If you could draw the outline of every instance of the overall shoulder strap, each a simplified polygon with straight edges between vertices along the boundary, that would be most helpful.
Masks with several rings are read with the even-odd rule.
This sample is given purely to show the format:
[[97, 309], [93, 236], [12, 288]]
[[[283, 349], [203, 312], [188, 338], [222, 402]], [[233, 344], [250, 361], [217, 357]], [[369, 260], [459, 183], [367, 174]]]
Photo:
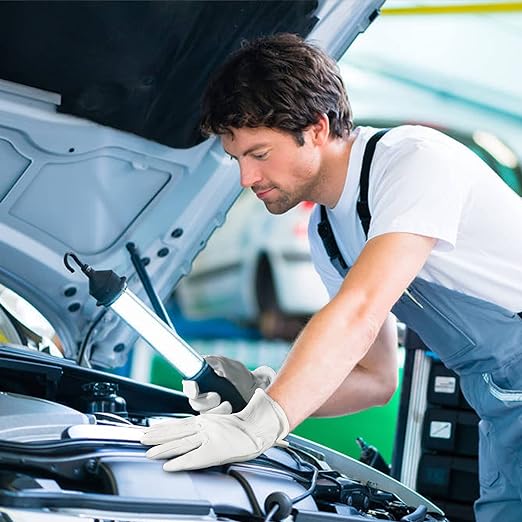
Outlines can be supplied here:
[[[384, 136], [389, 129], [383, 129], [374, 134], [369, 140], [365, 148], [360, 176], [360, 193], [357, 205], [357, 211], [366, 237], [367, 237], [371, 219], [368, 203], [368, 198], [369, 176], [371, 165], [377, 142]], [[320, 211], [320, 221], [317, 228], [320, 237], [331, 262], [341, 276], [344, 278], [348, 271], [348, 267], [339, 249], [329, 221], [325, 207], [321, 204]]]
[[321, 204], [320, 211], [321, 219], [317, 227], [318, 232], [331, 263], [341, 276], [344, 278], [348, 271], [348, 267], [339, 249], [332, 229], [327, 216], [326, 208]]
[[371, 164], [377, 143], [388, 131], [390, 129], [383, 129], [374, 134], [369, 140], [365, 148], [360, 176], [360, 192], [357, 204], [357, 211], [366, 237], [367, 238], [371, 220], [371, 216], [368, 203], [369, 175], [370, 174]]

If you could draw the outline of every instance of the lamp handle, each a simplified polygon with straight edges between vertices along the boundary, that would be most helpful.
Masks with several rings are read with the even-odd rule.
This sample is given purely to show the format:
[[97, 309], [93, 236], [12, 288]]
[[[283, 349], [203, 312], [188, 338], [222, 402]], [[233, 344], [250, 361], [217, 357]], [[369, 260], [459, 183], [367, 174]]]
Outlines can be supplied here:
[[204, 366], [200, 372], [190, 380], [193, 380], [197, 382], [199, 390], [202, 393], [213, 391], [218, 393], [223, 401], [227, 401], [231, 404], [233, 412], [237, 412], [242, 410], [246, 406], [246, 402], [234, 385], [227, 379], [218, 375], [210, 365], [205, 362]]

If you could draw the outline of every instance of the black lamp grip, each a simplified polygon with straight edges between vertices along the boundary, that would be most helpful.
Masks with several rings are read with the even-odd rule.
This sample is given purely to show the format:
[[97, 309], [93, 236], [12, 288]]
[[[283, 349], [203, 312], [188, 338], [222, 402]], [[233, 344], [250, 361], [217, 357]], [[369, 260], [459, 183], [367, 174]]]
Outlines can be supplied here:
[[246, 405], [247, 403], [232, 383], [227, 379], [218, 375], [208, 363], [205, 363], [205, 365], [201, 371], [192, 379], [198, 383], [199, 391], [202, 393], [213, 391], [218, 393], [223, 401], [227, 401], [231, 404], [233, 412], [241, 411]]

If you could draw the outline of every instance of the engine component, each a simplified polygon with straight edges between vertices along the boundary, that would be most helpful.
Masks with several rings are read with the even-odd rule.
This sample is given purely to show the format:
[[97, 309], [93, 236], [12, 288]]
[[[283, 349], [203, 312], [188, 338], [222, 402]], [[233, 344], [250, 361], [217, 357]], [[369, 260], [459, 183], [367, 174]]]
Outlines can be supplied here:
[[86, 409], [87, 413], [93, 413], [104, 412], [113, 413], [125, 417], [127, 416], [126, 403], [125, 399], [118, 395], [119, 388], [117, 383], [101, 382], [93, 382], [82, 385], [82, 389], [87, 394], [83, 397], [87, 404]]
[[60, 439], [63, 431], [69, 426], [75, 424], [91, 424], [91, 419], [82, 413], [63, 405], [42, 399], [13, 393], [0, 392], [0, 439], [14, 442], [43, 441]]

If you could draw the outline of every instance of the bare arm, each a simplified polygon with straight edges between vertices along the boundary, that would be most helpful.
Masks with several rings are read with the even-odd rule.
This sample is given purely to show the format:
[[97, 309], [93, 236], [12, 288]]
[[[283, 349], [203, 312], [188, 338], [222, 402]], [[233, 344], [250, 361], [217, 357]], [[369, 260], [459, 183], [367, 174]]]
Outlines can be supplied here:
[[[269, 395], [278, 402], [285, 411], [292, 429], [322, 406], [340, 387], [358, 364], [363, 368], [368, 359], [362, 362], [375, 340], [391, 308], [423, 266], [436, 241], [435, 239], [408, 233], [388, 233], [369, 241], [344, 281], [337, 295], [311, 319], [298, 338], [276, 379], [268, 390]], [[352, 404], [350, 408], [361, 409]]]
[[396, 321], [393, 315], [389, 314], [382, 327], [376, 339], [366, 354], [324, 404], [314, 412], [313, 416], [322, 417], [337, 416], [356, 412], [373, 406], [386, 404], [392, 397], [397, 387], [398, 381], [398, 346]]

